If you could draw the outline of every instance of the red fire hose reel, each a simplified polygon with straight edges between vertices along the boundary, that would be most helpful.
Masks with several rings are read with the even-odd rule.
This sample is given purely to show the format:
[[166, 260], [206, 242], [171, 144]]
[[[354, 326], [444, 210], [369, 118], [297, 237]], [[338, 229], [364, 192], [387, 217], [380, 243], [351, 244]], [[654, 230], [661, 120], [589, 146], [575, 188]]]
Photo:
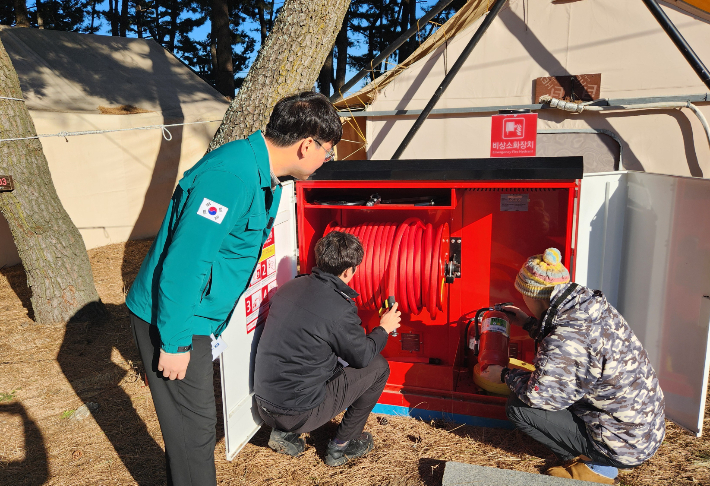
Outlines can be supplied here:
[[362, 309], [377, 310], [388, 296], [394, 296], [402, 312], [417, 315], [426, 308], [434, 320], [445, 299], [447, 266], [449, 262], [449, 224], [432, 225], [417, 218], [409, 218], [400, 224], [396, 223], [366, 222], [352, 227], [342, 227], [336, 222], [329, 223], [324, 232], [324, 236], [333, 231], [341, 231], [357, 236], [363, 244], [365, 253], [364, 259], [349, 286], [360, 294], [355, 303]]

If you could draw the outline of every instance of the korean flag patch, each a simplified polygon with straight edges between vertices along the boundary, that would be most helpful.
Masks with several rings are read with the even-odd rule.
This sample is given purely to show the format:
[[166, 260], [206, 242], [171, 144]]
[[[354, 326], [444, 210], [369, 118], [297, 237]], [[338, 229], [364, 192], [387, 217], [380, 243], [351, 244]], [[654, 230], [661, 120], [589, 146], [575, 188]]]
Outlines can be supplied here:
[[226, 215], [228, 208], [206, 198], [204, 198], [197, 212], [197, 214], [217, 223], [220, 224]]

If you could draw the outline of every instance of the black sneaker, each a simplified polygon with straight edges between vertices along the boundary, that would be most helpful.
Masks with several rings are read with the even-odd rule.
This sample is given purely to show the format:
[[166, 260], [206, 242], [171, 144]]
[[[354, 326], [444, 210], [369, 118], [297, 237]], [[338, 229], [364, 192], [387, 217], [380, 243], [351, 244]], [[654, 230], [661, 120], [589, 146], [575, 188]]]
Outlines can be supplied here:
[[374, 446], [372, 434], [364, 431], [358, 439], [351, 439], [344, 448], [339, 448], [332, 440], [328, 443], [325, 461], [327, 465], [333, 467], [340, 466], [352, 459], [363, 456], [370, 452]]
[[272, 429], [268, 443], [268, 446], [276, 452], [296, 457], [305, 451], [305, 440], [300, 437], [300, 434], [289, 432], [280, 431], [276, 429]]

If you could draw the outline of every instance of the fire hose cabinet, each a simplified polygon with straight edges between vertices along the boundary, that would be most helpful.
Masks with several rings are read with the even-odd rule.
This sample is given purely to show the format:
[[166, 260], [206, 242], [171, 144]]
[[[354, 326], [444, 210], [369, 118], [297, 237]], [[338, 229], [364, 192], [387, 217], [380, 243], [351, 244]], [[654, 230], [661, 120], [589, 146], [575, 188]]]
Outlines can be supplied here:
[[[473, 425], [509, 427], [505, 414], [506, 397], [479, 385], [472, 370], [478, 359], [468, 339], [477, 311], [505, 301], [526, 309], [521, 296], [514, 287], [515, 276], [528, 257], [554, 246], [561, 251], [564, 263], [574, 276], [574, 241], [580, 182], [583, 172], [582, 157], [331, 162], [323, 166], [307, 181], [296, 183], [298, 241], [300, 273], [309, 273], [315, 265], [314, 245], [325, 234], [334, 230], [350, 232], [362, 241], [366, 255], [350, 284], [360, 295], [356, 300], [358, 312], [367, 333], [379, 324], [379, 310], [388, 296], [394, 296], [403, 315], [397, 335], [391, 335], [382, 353], [390, 364], [390, 378], [374, 412], [419, 417], [425, 419], [443, 418]], [[520, 328], [507, 326], [508, 356], [530, 363], [535, 355], [535, 344]]]
[[[471, 354], [475, 315], [497, 303], [510, 302], [524, 309], [523, 301], [512, 283], [526, 258], [554, 245], [560, 252], [575, 282], [602, 291], [609, 302], [620, 311], [646, 349], [665, 395], [666, 417], [699, 436], [703, 426], [710, 357], [710, 216], [710, 179], [626, 171], [583, 174], [581, 157], [525, 159], [430, 160], [334, 162], [325, 165], [308, 181], [295, 184], [285, 181], [278, 214], [246, 292], [239, 298], [223, 336], [228, 346], [220, 358], [226, 454], [230, 461], [262, 426], [253, 395], [253, 367], [257, 344], [268, 315], [270, 296], [299, 271], [307, 274], [314, 265], [314, 244], [327, 231], [340, 230], [359, 235], [367, 254], [351, 283], [362, 296], [356, 301], [365, 329], [377, 327], [379, 302], [393, 294], [403, 312], [399, 334], [390, 337], [384, 352], [392, 372], [375, 412], [487, 426], [509, 426], [504, 413], [505, 397], [476, 384], [474, 371], [486, 353]], [[487, 325], [491, 342], [507, 344], [509, 357], [531, 362], [535, 346], [523, 331], [514, 327], [503, 340], [490, 329], [502, 328], [495, 311], [483, 314], [480, 331]], [[481, 333], [479, 346], [487, 346]]]

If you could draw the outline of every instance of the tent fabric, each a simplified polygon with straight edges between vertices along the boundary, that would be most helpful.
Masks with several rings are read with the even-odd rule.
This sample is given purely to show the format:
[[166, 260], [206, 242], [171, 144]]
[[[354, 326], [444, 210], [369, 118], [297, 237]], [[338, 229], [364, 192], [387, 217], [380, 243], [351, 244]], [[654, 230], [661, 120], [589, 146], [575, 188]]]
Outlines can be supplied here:
[[343, 110], [351, 109], [358, 110], [363, 109], [374, 100], [378, 91], [382, 89], [395, 79], [399, 74], [421, 59], [433, 52], [440, 46], [445, 44], [452, 38], [486, 13], [492, 1], [488, 0], [470, 0], [461, 9], [430, 36], [403, 62], [373, 81], [357, 92], [335, 103], [336, 108]]
[[[429, 55], [456, 36], [475, 22], [487, 12], [492, 4], [492, 0], [470, 0], [453, 16], [423, 43], [403, 62], [365, 86], [357, 92], [335, 103], [336, 107], [341, 110], [362, 110], [368, 107], [376, 98], [379, 91], [392, 82], [398, 76], [418, 61]], [[661, 3], [675, 6], [697, 16], [710, 21], [710, 0], [669, 0]], [[455, 63], [456, 56], [451, 56], [450, 64]], [[594, 0], [575, 0], [589, 3]], [[553, 0], [548, 0], [548, 3], [554, 3]], [[631, 23], [635, 19], [628, 19]]]
[[[708, 90], [642, 2], [620, 2], [616, 0], [584, 0], [566, 2], [510, 0], [501, 11], [437, 104], [436, 108], [457, 108], [524, 105], [534, 103], [534, 82], [538, 77], [601, 73], [601, 97], [614, 99], [698, 95], [710, 97]], [[710, 148], [703, 127], [690, 109], [677, 109], [571, 114], [551, 109], [539, 110], [538, 129], [593, 129], [612, 132], [621, 140], [624, 169], [710, 178]], [[379, 112], [423, 109], [443, 79], [448, 66], [459, 56], [482, 20], [478, 19], [450, 40], [409, 67], [376, 94], [366, 111]], [[491, 113], [431, 115], [403, 153], [402, 158], [470, 158], [490, 156]], [[368, 116], [366, 125], [367, 159], [389, 159], [415, 121], [416, 116]], [[663, 6], [666, 12], [701, 59], [710, 60], [710, 22], [683, 10]], [[710, 120], [710, 103], [700, 102], [695, 105]]]
[[166, 119], [174, 118], [194, 121], [214, 111], [215, 106], [224, 106], [225, 98], [209, 86], [174, 56], [152, 40], [81, 34], [49, 30], [0, 27], [0, 38], [11, 57], [15, 69], [21, 81], [23, 95], [30, 110], [76, 113], [99, 113], [99, 106], [131, 105], [151, 112], [162, 113]]
[[[205, 152], [228, 106], [227, 100], [156, 43], [150, 40], [120, 38], [33, 29], [2, 28], [0, 37], [17, 71], [24, 97], [38, 134], [51, 134], [97, 130], [126, 130], [88, 135], [40, 138], [57, 193], [64, 207], [81, 234], [88, 249], [108, 244], [149, 237], [156, 234], [177, 181]], [[0, 216], [0, 266], [12, 265], [20, 262], [7, 222]], [[129, 104], [146, 112], [133, 114], [102, 114], [98, 107], [116, 107]], [[138, 128], [175, 123], [184, 125], [169, 128], [166, 140], [161, 129], [142, 130]]]

